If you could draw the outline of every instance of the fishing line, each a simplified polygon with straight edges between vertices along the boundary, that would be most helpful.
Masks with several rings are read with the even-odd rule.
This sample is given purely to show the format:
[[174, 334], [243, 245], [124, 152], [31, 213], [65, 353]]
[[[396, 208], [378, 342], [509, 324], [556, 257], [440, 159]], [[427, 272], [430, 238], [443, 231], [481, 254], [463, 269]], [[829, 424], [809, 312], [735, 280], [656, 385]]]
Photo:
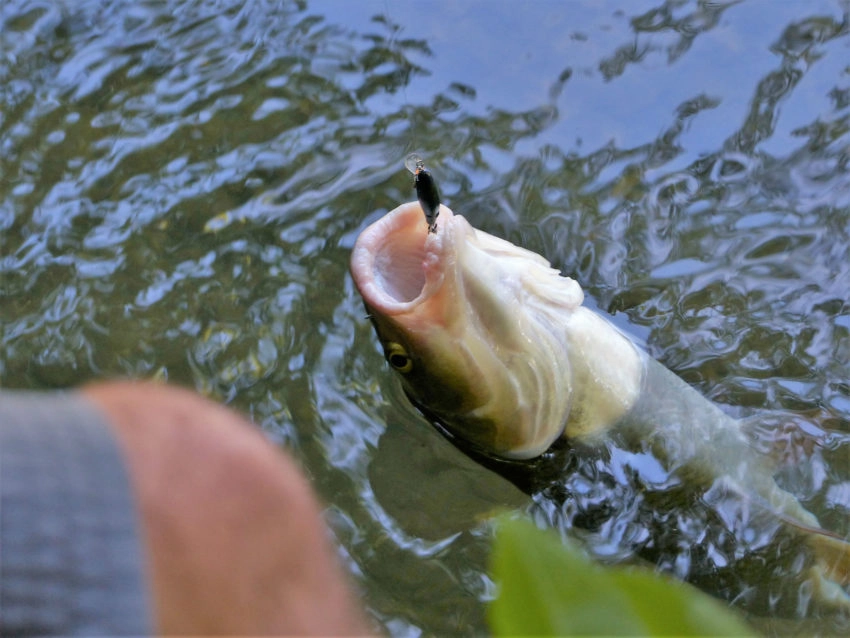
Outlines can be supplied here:
[[[402, 108], [407, 112], [408, 125], [407, 136], [409, 141], [404, 144], [402, 150], [402, 156], [407, 156], [417, 149], [418, 143], [414, 119], [406, 88], [412, 77], [410, 67], [405, 70], [405, 77], [401, 89], [403, 100]], [[384, 0], [384, 16], [388, 26], [398, 27], [399, 32], [403, 27], [400, 23], [396, 23], [391, 17], [388, 0]], [[391, 33], [389, 38], [388, 45], [392, 45], [396, 39], [397, 32], [391, 28]], [[408, 63], [407, 59], [405, 56], [403, 62]]]
[[[415, 150], [417, 146], [416, 126], [413, 115], [415, 110], [409, 103], [406, 87], [411, 80], [412, 75], [411, 71], [412, 65], [400, 51], [403, 64], [406, 64], [404, 80], [401, 87], [403, 102], [402, 108], [407, 111], [409, 143], [405, 144], [403, 150], [405, 157], [404, 165], [414, 177], [414, 186], [418, 200], [425, 216], [429, 233], [437, 233], [437, 217], [439, 216], [440, 194], [432, 175], [426, 167], [423, 159]], [[394, 21], [390, 14], [388, 1], [384, 0], [384, 21], [390, 31], [388, 42], [388, 48], [391, 52], [397, 41], [397, 37], [404, 28], [401, 24]]]

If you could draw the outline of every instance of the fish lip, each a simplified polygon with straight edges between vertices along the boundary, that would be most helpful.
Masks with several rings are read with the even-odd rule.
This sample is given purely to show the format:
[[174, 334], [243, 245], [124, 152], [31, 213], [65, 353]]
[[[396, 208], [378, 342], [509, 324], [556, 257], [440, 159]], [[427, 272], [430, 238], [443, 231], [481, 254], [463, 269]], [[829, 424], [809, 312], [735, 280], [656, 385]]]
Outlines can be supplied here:
[[453, 214], [451, 210], [440, 205], [438, 231], [430, 234], [419, 202], [410, 202], [401, 205], [366, 228], [356, 240], [351, 257], [350, 267], [354, 283], [368, 307], [387, 315], [397, 315], [409, 312], [422, 304], [439, 290], [447, 267], [447, 255], [452, 249]]

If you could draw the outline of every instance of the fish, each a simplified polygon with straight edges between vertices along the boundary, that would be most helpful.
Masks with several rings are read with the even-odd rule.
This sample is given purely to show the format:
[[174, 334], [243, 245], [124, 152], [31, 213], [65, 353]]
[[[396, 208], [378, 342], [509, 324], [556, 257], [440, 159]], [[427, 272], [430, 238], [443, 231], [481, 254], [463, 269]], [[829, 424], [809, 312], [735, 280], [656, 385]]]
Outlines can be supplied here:
[[830, 607], [850, 609], [850, 542], [821, 527], [817, 517], [775, 482], [769, 460], [750, 446], [740, 423], [638, 347], [630, 338], [600, 314], [583, 305], [585, 295], [579, 283], [555, 270], [543, 256], [477, 229], [445, 205], [439, 203], [440, 233], [432, 232], [422, 222], [424, 211], [417, 201], [402, 204], [361, 231], [351, 252], [350, 271], [390, 367], [396, 371], [407, 396], [426, 416], [478, 455], [519, 463], [532, 461], [557, 444], [601, 445], [613, 433], [682, 469], [688, 481], [723, 481], [730, 489], [765, 508], [807, 541], [815, 558], [809, 574], [815, 599]]

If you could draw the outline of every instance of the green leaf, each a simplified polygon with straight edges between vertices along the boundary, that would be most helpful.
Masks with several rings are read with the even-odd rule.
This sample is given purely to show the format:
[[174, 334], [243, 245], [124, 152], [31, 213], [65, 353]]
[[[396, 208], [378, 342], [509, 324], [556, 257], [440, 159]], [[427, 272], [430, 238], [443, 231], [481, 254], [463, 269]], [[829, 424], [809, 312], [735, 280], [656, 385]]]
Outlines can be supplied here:
[[490, 626], [496, 636], [537, 635], [620, 635], [653, 636], [679, 635], [752, 636], [753, 632], [731, 609], [693, 587], [647, 570], [599, 566], [551, 533], [537, 529], [530, 522], [504, 518], [499, 523], [492, 558], [492, 570], [500, 589], [499, 597], [489, 607]]

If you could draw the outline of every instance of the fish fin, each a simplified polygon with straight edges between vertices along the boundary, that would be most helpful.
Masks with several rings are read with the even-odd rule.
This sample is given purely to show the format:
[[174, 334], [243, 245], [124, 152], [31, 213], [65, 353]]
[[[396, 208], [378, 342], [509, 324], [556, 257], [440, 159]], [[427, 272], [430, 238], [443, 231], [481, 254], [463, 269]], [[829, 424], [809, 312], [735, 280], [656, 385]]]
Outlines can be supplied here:
[[[782, 504], [782, 511], [777, 512], [779, 518], [786, 524], [795, 528], [805, 536], [806, 542], [812, 550], [815, 558], [815, 563], [810, 571], [815, 597], [818, 601], [829, 606], [850, 609], [850, 593], [845, 589], [850, 583], [850, 542], [837, 534], [820, 527], [816, 517], [803, 507], [796, 499], [789, 500], [790, 495], [782, 490], [776, 490], [771, 503], [775, 507]], [[789, 510], [794, 513], [788, 515]]]
[[785, 521], [806, 534], [806, 540], [814, 554], [815, 562], [808, 572], [813, 588], [813, 597], [820, 603], [830, 607], [850, 610], [850, 593], [846, 588], [850, 581], [850, 542], [833, 533], [820, 528], [816, 528], [785, 518]]
[[815, 525], [801, 522], [793, 517], [786, 515], [780, 515], [780, 520], [805, 534], [807, 543], [812, 550], [816, 559], [816, 565], [824, 577], [843, 586], [850, 584], [850, 542], [839, 535]]
[[742, 488], [743, 482], [727, 478], [725, 484], [752, 502], [759, 503], [771, 511], [784, 523], [796, 529], [802, 536], [814, 554], [815, 562], [810, 571], [815, 599], [829, 606], [850, 609], [850, 594], [845, 589], [850, 583], [850, 542], [837, 534], [822, 528], [815, 515], [808, 511], [793, 495], [778, 487], [772, 478], [767, 479], [766, 474], [749, 472], [747, 476], [749, 489]]
[[836, 582], [825, 573], [823, 564], [816, 564], [809, 571], [809, 575], [813, 588], [813, 598], [821, 604], [830, 607], [842, 609], [850, 609], [850, 594]]
[[850, 543], [835, 535], [820, 530], [808, 536], [808, 543], [813, 549], [817, 563], [816, 567], [820, 568], [825, 578], [843, 586], [850, 584]]

